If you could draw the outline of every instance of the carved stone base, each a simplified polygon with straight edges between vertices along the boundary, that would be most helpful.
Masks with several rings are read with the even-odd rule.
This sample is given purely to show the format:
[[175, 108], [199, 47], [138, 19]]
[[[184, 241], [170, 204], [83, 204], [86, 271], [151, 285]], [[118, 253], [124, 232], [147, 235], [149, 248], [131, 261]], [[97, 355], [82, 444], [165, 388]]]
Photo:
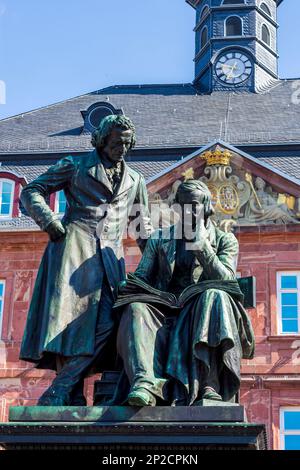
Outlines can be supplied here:
[[141, 408], [129, 407], [10, 407], [10, 422], [0, 424], [0, 444], [6, 449], [69, 449], [118, 450], [123, 449], [148, 450], [158, 446], [160, 450], [209, 449], [267, 449], [265, 425], [259, 424], [252, 424], [244, 422], [244, 410], [242, 406], [231, 404], [225, 407], [219, 404], [214, 406], [180, 407], [145, 407]]

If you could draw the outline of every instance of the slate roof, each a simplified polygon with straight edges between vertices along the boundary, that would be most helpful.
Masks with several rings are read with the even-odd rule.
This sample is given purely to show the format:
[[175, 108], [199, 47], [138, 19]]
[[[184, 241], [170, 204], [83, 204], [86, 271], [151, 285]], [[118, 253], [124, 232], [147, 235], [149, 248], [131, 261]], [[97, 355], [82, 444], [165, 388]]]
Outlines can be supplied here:
[[6, 153], [80, 152], [90, 150], [90, 135], [83, 132], [83, 119], [80, 111], [85, 110], [91, 105], [99, 101], [105, 101], [120, 109], [134, 121], [137, 132], [137, 147], [147, 149], [194, 146], [199, 147], [217, 139], [221, 139], [235, 145], [258, 143], [291, 143], [300, 142], [300, 125], [299, 80], [278, 80], [275, 86], [264, 93], [258, 94], [249, 93], [215, 92], [211, 94], [198, 94], [192, 84], [113, 86], [0, 121], [0, 155]]
[[[38, 176], [46, 171], [49, 167], [55, 163], [55, 160], [30, 160], [22, 162], [16, 160], [12, 161], [4, 161], [0, 167], [0, 172], [3, 171], [12, 172], [16, 174], [21, 177], [24, 177], [29, 183], [33, 180]], [[146, 161], [142, 161], [128, 162], [128, 165], [135, 170], [141, 173], [147, 179], [155, 175], [164, 169], [170, 166], [174, 163], [174, 160], [164, 160], [162, 161], [151, 161], [151, 165]]]
[[[51, 165], [55, 163], [56, 159], [51, 159], [29, 160], [23, 161], [15, 160], [3, 161], [0, 167], [0, 171], [6, 171], [15, 173], [21, 177], [25, 177], [28, 182], [32, 181], [40, 174], [46, 171]], [[292, 154], [292, 152], [287, 156], [281, 155], [277, 157], [271, 156], [264, 157], [256, 156], [258, 160], [266, 163], [283, 172], [287, 175], [298, 179], [300, 185], [300, 150], [298, 155]], [[130, 167], [144, 175], [146, 181], [155, 176], [162, 171], [170, 167], [180, 160], [180, 158], [175, 159], [155, 160], [148, 161], [144, 157], [139, 160], [127, 162]], [[0, 231], [24, 229], [39, 229], [37, 225], [30, 218], [23, 215], [20, 217], [0, 221]]]
[[[137, 130], [138, 152], [127, 160], [131, 167], [145, 176], [146, 180], [153, 177], [179, 160], [181, 153], [187, 155], [189, 148], [199, 148], [210, 142], [220, 139], [238, 147], [256, 144], [263, 150], [247, 150], [249, 154], [298, 179], [300, 185], [300, 145], [295, 145], [300, 143], [300, 104], [297, 104], [300, 86], [298, 80], [280, 80], [272, 89], [262, 94], [216, 92], [210, 95], [200, 95], [191, 84], [162, 85], [120, 86], [110, 87], [0, 121], [0, 171], [10, 171], [24, 178], [29, 182], [45, 171], [64, 153], [84, 153], [91, 150], [90, 135], [83, 133], [83, 119], [80, 111], [86, 110], [91, 104], [100, 101], [106, 101], [120, 109], [134, 121]], [[28, 217], [23, 216], [6, 221], [1, 221], [0, 230], [37, 229], [36, 224]], [[267, 143], [274, 145], [284, 143], [286, 148], [281, 151], [268, 148]], [[178, 148], [178, 153], [169, 155], [168, 148]], [[164, 156], [156, 149], [166, 150]]]
[[[38, 176], [46, 171], [49, 167], [55, 163], [55, 159], [47, 160], [29, 160], [21, 162], [17, 160], [4, 161], [0, 167], [0, 171], [12, 172], [17, 175], [25, 178], [28, 183], [35, 179]], [[165, 160], [152, 162], [150, 166], [148, 161], [128, 162], [129, 166], [143, 174], [146, 179], [156, 175], [158, 173], [164, 169], [171, 166], [174, 162], [174, 160]], [[28, 230], [39, 230], [39, 228], [31, 218], [23, 215], [22, 216], [6, 220], [0, 220], [0, 231]]]
[[[0, 167], [0, 171], [5, 171], [12, 172], [21, 177], [23, 177], [29, 182], [33, 180], [48, 169], [51, 165], [55, 163], [55, 160], [31, 160], [20, 163], [21, 162], [15, 160], [13, 161], [4, 161]], [[299, 155], [289, 156], [285, 156], [259, 157], [258, 160], [266, 163], [283, 172], [288, 176], [294, 177], [298, 179], [300, 185], [300, 151]], [[180, 160], [180, 158], [171, 160], [153, 161], [150, 157], [150, 161], [134, 161], [127, 162], [130, 167], [139, 172], [145, 177], [146, 181], [163, 170], [172, 166], [175, 162]]]

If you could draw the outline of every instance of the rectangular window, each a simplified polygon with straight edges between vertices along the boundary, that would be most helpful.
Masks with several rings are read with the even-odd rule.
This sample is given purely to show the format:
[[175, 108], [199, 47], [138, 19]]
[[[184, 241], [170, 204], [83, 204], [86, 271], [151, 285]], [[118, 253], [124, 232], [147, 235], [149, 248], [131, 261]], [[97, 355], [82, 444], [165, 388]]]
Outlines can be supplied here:
[[300, 334], [300, 272], [277, 272], [277, 293], [278, 315], [278, 334]]
[[8, 218], [12, 216], [13, 201], [14, 183], [7, 180], [2, 179], [1, 181], [0, 179], [0, 217], [4, 218]]
[[300, 407], [291, 407], [289, 408], [281, 408], [280, 413], [280, 424], [281, 450], [300, 450]]
[[2, 327], [3, 314], [4, 306], [4, 297], [5, 285], [5, 281], [1, 280], [0, 281], [0, 337], [1, 339]]
[[62, 190], [56, 193], [56, 205], [55, 209], [56, 213], [60, 214], [64, 214], [65, 212], [67, 202], [66, 199], [65, 194], [63, 190]]

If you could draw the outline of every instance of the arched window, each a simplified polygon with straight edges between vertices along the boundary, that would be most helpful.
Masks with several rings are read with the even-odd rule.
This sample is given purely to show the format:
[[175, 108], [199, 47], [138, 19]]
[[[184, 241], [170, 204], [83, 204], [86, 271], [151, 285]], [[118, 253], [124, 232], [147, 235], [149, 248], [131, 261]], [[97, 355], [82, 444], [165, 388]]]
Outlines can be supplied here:
[[200, 36], [200, 50], [207, 44], [208, 40], [208, 28], [205, 26], [202, 30]]
[[3, 218], [8, 218], [12, 217], [13, 209], [14, 189], [15, 185], [14, 181], [11, 181], [7, 179], [0, 179], [0, 219]]
[[223, 0], [223, 5], [230, 4], [230, 5], [239, 4], [244, 4], [245, 2], [245, 0]]
[[209, 6], [207, 5], [205, 5], [202, 10], [200, 16], [200, 21], [208, 14], [209, 10]]
[[225, 35], [228, 36], [239, 36], [243, 34], [243, 25], [242, 20], [240, 17], [236, 16], [231, 16], [226, 19], [225, 26]]
[[56, 192], [55, 207], [55, 212], [58, 214], [64, 214], [66, 208], [67, 202], [64, 191], [63, 190]]
[[267, 15], [271, 17], [271, 15], [272, 17], [271, 12], [268, 6], [263, 2], [262, 2], [260, 6], [261, 10], [264, 11]]
[[271, 39], [270, 38], [270, 33], [268, 28], [264, 23], [262, 26], [261, 37], [262, 41], [268, 45], [270, 46]]

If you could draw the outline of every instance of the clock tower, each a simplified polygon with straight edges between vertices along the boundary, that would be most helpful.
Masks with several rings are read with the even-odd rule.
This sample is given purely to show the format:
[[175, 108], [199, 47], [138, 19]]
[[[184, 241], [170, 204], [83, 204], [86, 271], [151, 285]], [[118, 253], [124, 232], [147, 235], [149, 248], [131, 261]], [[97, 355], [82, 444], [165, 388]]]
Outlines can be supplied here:
[[186, 0], [196, 11], [195, 42], [195, 76], [194, 85], [203, 93], [209, 93], [215, 91], [237, 91], [262, 92], [271, 86], [278, 78], [277, 29], [277, 8], [283, 0]]

